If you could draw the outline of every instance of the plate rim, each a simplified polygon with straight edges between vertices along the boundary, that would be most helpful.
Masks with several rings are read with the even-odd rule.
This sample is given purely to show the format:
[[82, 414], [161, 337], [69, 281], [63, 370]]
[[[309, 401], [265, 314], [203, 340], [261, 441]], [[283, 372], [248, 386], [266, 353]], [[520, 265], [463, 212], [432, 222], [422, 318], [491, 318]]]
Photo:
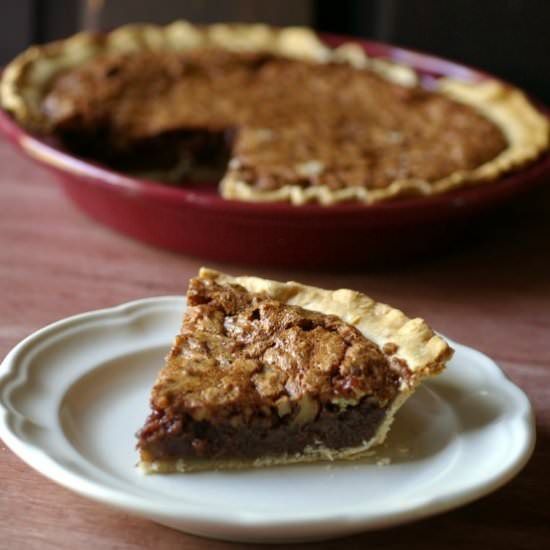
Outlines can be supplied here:
[[413, 499], [411, 504], [375, 513], [358, 508], [352, 512], [348, 507], [341, 513], [327, 513], [323, 515], [309, 512], [291, 517], [285, 516], [266, 517], [265, 513], [258, 514], [227, 509], [222, 513], [193, 509], [193, 503], [187, 506], [170, 507], [169, 498], [156, 496], [149, 499], [114, 488], [66, 469], [34, 444], [23, 441], [11, 430], [7, 423], [10, 411], [4, 400], [6, 381], [10, 375], [17, 374], [18, 362], [35, 346], [51, 335], [60, 334], [76, 325], [106, 317], [127, 319], [157, 308], [171, 308], [178, 304], [185, 305], [185, 297], [171, 295], [144, 298], [101, 309], [89, 311], [58, 320], [32, 333], [12, 348], [0, 365], [0, 439], [22, 460], [45, 477], [74, 492], [92, 500], [147, 518], [162, 518], [168, 521], [184, 520], [201, 526], [203, 530], [237, 527], [258, 530], [266, 528], [312, 530], [323, 528], [333, 532], [337, 523], [341, 532], [376, 529], [405, 523], [448, 511], [473, 501], [494, 491], [506, 484], [524, 467], [533, 453], [536, 438], [534, 412], [527, 396], [518, 386], [513, 383], [493, 360], [480, 351], [448, 339], [455, 349], [462, 348], [475, 355], [489, 370], [492, 379], [497, 379], [513, 393], [516, 413], [513, 417], [515, 426], [521, 424], [523, 431], [523, 447], [517, 449], [512, 461], [508, 461], [505, 468], [486, 478], [484, 482], [435, 497]]

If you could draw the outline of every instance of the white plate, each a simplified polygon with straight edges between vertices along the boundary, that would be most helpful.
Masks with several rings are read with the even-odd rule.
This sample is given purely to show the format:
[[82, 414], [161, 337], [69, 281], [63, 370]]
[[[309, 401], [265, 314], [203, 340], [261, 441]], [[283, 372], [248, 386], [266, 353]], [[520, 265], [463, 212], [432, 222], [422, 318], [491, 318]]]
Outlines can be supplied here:
[[530, 404], [524, 393], [509, 381], [491, 359], [474, 350], [453, 342], [456, 353], [446, 372], [418, 390], [399, 412], [387, 443], [372, 459], [358, 463], [306, 465], [245, 471], [143, 476], [136, 468], [135, 433], [147, 415], [150, 388], [180, 322], [185, 305], [183, 298], [165, 297], [137, 301], [114, 308], [84, 314], [54, 323], [25, 339], [11, 351], [0, 367], [0, 436], [17, 455], [47, 477], [80, 494], [180, 530], [205, 536], [240, 541], [290, 541], [320, 539], [403, 523], [454, 508], [497, 489], [513, 477], [528, 460], [534, 445], [534, 423]]

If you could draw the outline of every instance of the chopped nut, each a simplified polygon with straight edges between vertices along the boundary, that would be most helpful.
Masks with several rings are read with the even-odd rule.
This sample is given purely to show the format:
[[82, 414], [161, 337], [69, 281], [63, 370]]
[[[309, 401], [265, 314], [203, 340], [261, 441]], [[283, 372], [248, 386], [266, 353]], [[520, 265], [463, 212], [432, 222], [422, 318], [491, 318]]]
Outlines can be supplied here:
[[398, 350], [399, 349], [398, 345], [392, 342], [387, 342], [382, 348], [385, 354], [390, 355], [391, 355], [395, 354]]
[[235, 157], [229, 161], [229, 168], [235, 170], [241, 167], [241, 162], [239, 158]]
[[201, 421], [209, 418], [210, 415], [208, 409], [204, 407], [200, 407], [202, 408], [197, 408], [192, 411], [191, 415], [195, 421]]
[[333, 403], [332, 404], [336, 405], [342, 410], [350, 406], [354, 406], [358, 404], [359, 398], [348, 398], [350, 399], [342, 398], [336, 398], [331, 401]]
[[308, 395], [304, 395], [300, 400], [298, 404], [298, 412], [296, 416], [293, 421], [295, 424], [302, 425], [310, 422], [314, 420], [319, 410], [319, 403]]
[[307, 177], [311, 177], [316, 176], [323, 172], [324, 168], [324, 164], [317, 160], [313, 160], [300, 164], [296, 165], [296, 171], [300, 176]]
[[399, 144], [403, 142], [403, 137], [401, 133], [399, 132], [393, 131], [389, 131], [386, 135], [386, 136], [388, 143], [397, 144]]
[[291, 410], [290, 399], [286, 396], [282, 396], [284, 397], [279, 398], [275, 403], [279, 416], [282, 417], [287, 415], [290, 414]]
[[260, 128], [256, 130], [255, 134], [258, 141], [263, 142], [272, 140], [274, 136], [274, 132], [272, 130], [265, 128]]

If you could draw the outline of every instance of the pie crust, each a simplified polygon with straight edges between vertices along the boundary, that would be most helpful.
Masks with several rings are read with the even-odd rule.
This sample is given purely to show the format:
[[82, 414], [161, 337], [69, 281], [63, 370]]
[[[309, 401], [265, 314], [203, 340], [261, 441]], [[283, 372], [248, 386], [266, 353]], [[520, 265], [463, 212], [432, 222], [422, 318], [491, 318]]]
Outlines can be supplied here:
[[[128, 25], [106, 34], [80, 33], [68, 39], [28, 49], [6, 67], [0, 85], [0, 102], [23, 126], [39, 132], [48, 132], [48, 119], [41, 110], [41, 103], [53, 79], [62, 72], [79, 66], [97, 55], [150, 51], [184, 51], [209, 47], [217, 47], [239, 52], [269, 52], [279, 56], [296, 58], [321, 63], [336, 61], [350, 64], [359, 70], [368, 69], [388, 80], [404, 86], [414, 86], [419, 80], [412, 68], [382, 60], [369, 58], [359, 45], [348, 43], [334, 49], [328, 48], [309, 30], [302, 28], [275, 29], [264, 25], [233, 25], [221, 24], [199, 27], [180, 20], [165, 27], [150, 25]], [[327, 205], [345, 201], [371, 203], [406, 195], [431, 195], [446, 192], [459, 187], [494, 181], [502, 174], [533, 161], [549, 147], [549, 126], [547, 118], [535, 109], [520, 90], [494, 80], [470, 82], [444, 77], [434, 84], [437, 92], [455, 101], [466, 104], [481, 113], [499, 128], [508, 141], [508, 147], [491, 160], [474, 169], [456, 171], [436, 181], [417, 179], [396, 179], [386, 187], [371, 189], [357, 185], [334, 190], [325, 185], [311, 185], [307, 187], [291, 184], [272, 190], [262, 190], [240, 179], [229, 170], [220, 185], [223, 198], [257, 202], [287, 201], [297, 206], [312, 201]], [[308, 165], [314, 166], [317, 160], [312, 158]]]
[[[361, 293], [345, 289], [330, 291], [294, 282], [283, 283], [249, 276], [234, 277], [202, 267], [198, 279], [223, 286], [238, 285], [249, 293], [261, 295], [285, 305], [299, 307], [309, 311], [334, 316], [356, 329], [365, 337], [377, 346], [394, 365], [399, 365], [399, 376], [396, 380], [396, 394], [388, 403], [384, 417], [373, 436], [359, 445], [335, 449], [318, 444], [306, 447], [302, 452], [273, 456], [268, 455], [253, 459], [230, 458], [216, 459], [186, 458], [156, 459], [141, 447], [140, 467], [146, 473], [201, 470], [205, 469], [258, 467], [280, 464], [326, 460], [355, 459], [363, 456], [372, 447], [384, 441], [396, 412], [422, 381], [439, 373], [451, 357], [453, 352], [444, 339], [434, 333], [422, 319], [409, 319], [401, 311], [376, 301]], [[359, 404], [361, 399], [370, 394], [359, 394], [353, 399], [335, 400], [331, 402], [349, 410]], [[159, 397], [158, 390], [167, 388], [162, 382], [165, 377], [161, 371], [153, 392], [153, 399]], [[167, 367], [173, 355], [182, 353], [176, 341], [172, 353], [167, 359]], [[171, 370], [168, 376], [172, 383], [175, 370]], [[173, 384], [169, 392], [174, 393]]]

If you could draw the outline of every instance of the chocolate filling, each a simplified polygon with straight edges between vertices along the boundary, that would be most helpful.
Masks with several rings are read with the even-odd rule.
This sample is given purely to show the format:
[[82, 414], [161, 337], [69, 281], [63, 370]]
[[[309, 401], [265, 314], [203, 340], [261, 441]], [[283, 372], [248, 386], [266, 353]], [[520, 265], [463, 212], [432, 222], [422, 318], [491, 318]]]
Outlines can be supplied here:
[[323, 407], [316, 420], [301, 426], [294, 423], [290, 417], [279, 418], [274, 411], [270, 417], [261, 417], [247, 425], [235, 427], [228, 422], [214, 424], [207, 421], [196, 421], [189, 417], [184, 420], [180, 417], [166, 418], [161, 411], [156, 411], [151, 414], [144, 428], [139, 434], [139, 447], [152, 455], [158, 460], [175, 458], [194, 459], [253, 459], [261, 457], [300, 453], [308, 446], [335, 449], [359, 446], [373, 437], [384, 418], [386, 410], [371, 403], [365, 399], [357, 406], [340, 411], [338, 407], [328, 404]]
[[191, 183], [216, 182], [222, 178], [227, 168], [235, 133], [233, 129], [215, 130], [178, 130], [165, 132], [153, 137], [126, 143], [123, 148], [117, 149], [112, 147], [108, 128], [99, 127], [84, 132], [72, 130], [61, 131], [58, 139], [63, 147], [76, 155], [100, 162], [118, 171], [143, 178], [169, 183], [177, 183], [184, 181]]

